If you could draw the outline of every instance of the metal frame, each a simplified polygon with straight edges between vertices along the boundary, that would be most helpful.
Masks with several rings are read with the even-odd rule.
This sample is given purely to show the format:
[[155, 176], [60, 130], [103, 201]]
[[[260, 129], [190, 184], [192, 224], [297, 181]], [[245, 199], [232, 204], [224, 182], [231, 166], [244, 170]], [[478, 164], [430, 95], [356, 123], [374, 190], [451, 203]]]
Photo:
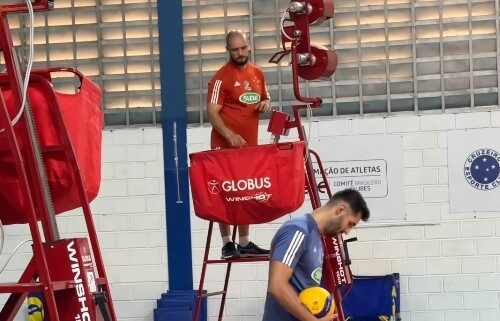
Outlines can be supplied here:
[[[38, 178], [37, 184], [29, 186], [27, 176], [40, 177], [39, 170], [36, 163], [34, 149], [38, 148], [31, 144], [26, 112], [20, 120], [19, 131], [23, 133], [23, 144], [25, 151], [21, 153], [11, 121], [2, 96], [0, 93], [0, 117], [2, 128], [6, 128], [7, 137], [21, 183], [21, 187], [24, 197], [29, 200], [30, 210], [26, 220], [29, 226], [33, 243], [33, 256], [24, 271], [17, 283], [0, 283], [0, 293], [12, 293], [0, 313], [0, 320], [12, 321], [29, 293], [34, 291], [43, 293], [46, 301], [46, 308], [52, 321], [60, 321], [56, 306], [65, 303], [55, 301], [54, 293], [59, 290], [74, 288], [74, 281], [52, 281], [50, 276], [43, 244], [53, 242], [59, 239], [57, 228], [54, 221], [51, 217], [49, 206], [44, 206], [42, 186], [42, 179]], [[54, 94], [46, 97], [55, 119], [55, 128], [62, 142], [61, 146], [52, 146], [47, 150], [42, 150], [42, 154], [49, 156], [51, 152], [59, 152], [63, 151], [72, 169], [82, 208], [97, 271], [96, 283], [105, 294], [108, 301], [108, 308], [113, 321], [117, 321], [112, 301], [109, 284], [106, 274], [95, 227], [89, 203], [76, 157]], [[45, 88], [47, 93], [52, 92], [52, 87], [45, 77], [33, 74], [29, 82]], [[36, 72], [44, 73], [68, 71], [82, 77], [75, 69], [54, 68]], [[8, 71], [8, 77], [2, 76], [0, 82], [12, 84], [13, 74]], [[39, 229], [37, 215], [39, 219], [43, 230], [43, 239]]]
[[[199, 285], [196, 298], [193, 314], [192, 321], [198, 321], [200, 313], [201, 305], [203, 298], [219, 295], [222, 295], [219, 308], [218, 321], [222, 321], [230, 275], [232, 266], [233, 263], [269, 261], [269, 256], [259, 257], [250, 257], [234, 259], [209, 259], [209, 255], [213, 230], [214, 221], [210, 221], [207, 236]], [[221, 291], [203, 293], [203, 288], [207, 269], [209, 264], [226, 264], [226, 269], [223, 288]], [[233, 227], [232, 239], [233, 243], [236, 239], [237, 225]]]
[[[0, 90], [0, 127], [4, 129], [12, 159], [19, 179], [21, 193], [26, 201], [28, 209], [26, 216], [33, 242], [33, 255], [17, 283], [0, 283], [0, 293], [10, 293], [8, 300], [0, 311], [0, 320], [13, 321], [29, 292], [34, 291], [43, 293], [45, 300], [45, 308], [52, 321], [60, 321], [57, 307], [64, 302], [56, 302], [55, 291], [74, 288], [76, 283], [72, 280], [53, 281], [48, 267], [48, 263], [43, 244], [59, 240], [58, 232], [52, 205], [52, 201], [46, 180], [42, 158], [55, 151], [64, 153], [67, 161], [71, 166], [79, 196], [97, 270], [96, 283], [104, 292], [107, 297], [108, 303], [107, 307], [112, 321], [117, 321], [111, 298], [109, 285], [105, 271], [87, 196], [76, 157], [54, 94], [51, 85], [46, 78], [51, 72], [68, 71], [72, 72], [78, 76], [83, 77], [80, 73], [73, 69], [58, 68], [39, 71], [31, 75], [30, 82], [37, 84], [46, 90], [48, 104], [54, 119], [54, 126], [62, 143], [47, 150], [41, 150], [38, 143], [29, 104], [27, 104], [23, 113], [16, 126], [15, 133], [2, 92]], [[21, 76], [14, 50], [7, 15], [9, 13], [26, 13], [28, 8], [24, 5], [0, 6], [0, 50], [3, 54], [8, 72], [0, 77], [2, 83], [9, 86], [12, 92], [13, 101], [16, 106], [21, 106], [22, 95], [20, 82]], [[50, 7], [47, 0], [39, 0], [33, 6], [35, 11], [46, 10]], [[22, 141], [18, 142], [16, 133], [20, 134]], [[38, 223], [40, 219], [43, 237]], [[31, 186], [27, 178], [31, 177]], [[110, 321], [107, 315], [104, 319]], [[24, 146], [22, 152], [20, 146]]]

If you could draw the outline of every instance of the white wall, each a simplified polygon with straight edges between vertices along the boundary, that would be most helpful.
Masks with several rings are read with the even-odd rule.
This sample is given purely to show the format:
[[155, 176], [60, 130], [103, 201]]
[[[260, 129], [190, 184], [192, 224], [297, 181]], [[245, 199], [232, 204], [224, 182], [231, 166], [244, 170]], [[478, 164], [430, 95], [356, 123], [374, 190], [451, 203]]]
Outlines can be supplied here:
[[[323, 120], [311, 123], [311, 139], [332, 136], [349, 136], [388, 133], [402, 134], [404, 146], [406, 209], [409, 220], [398, 225], [361, 225], [355, 233], [360, 241], [350, 244], [354, 272], [358, 274], [386, 274], [396, 272], [401, 274], [402, 316], [405, 321], [467, 321], [476, 320], [487, 321], [500, 320], [500, 212], [487, 214], [461, 213], [449, 213], [447, 158], [447, 132], [468, 128], [500, 127], [500, 111], [471, 113], [397, 116], [387, 118], [375, 117], [355, 119]], [[141, 321], [152, 320], [152, 311], [160, 294], [168, 289], [167, 274], [162, 169], [161, 128], [105, 130], [103, 142], [103, 180], [99, 197], [92, 205], [110, 281], [113, 283], [112, 294], [120, 321]], [[261, 321], [267, 278], [267, 263], [234, 264], [224, 321]], [[192, 215], [193, 271], [197, 288], [206, 236], [207, 223]], [[260, 245], [268, 245], [276, 229], [286, 217], [272, 223], [253, 226], [250, 237]], [[189, 153], [208, 148], [209, 127], [188, 129]], [[82, 221], [73, 214], [59, 216], [61, 230], [66, 235], [81, 235]], [[207, 289], [216, 291], [222, 288], [224, 266], [210, 265], [207, 276]], [[19, 226], [7, 226], [5, 253], [9, 253], [27, 232]], [[17, 275], [28, 257], [29, 247], [24, 247], [24, 254], [16, 255], [0, 279]], [[219, 299], [209, 298], [209, 320], [216, 320]], [[220, 253], [220, 239], [215, 230], [211, 254], [217, 258]], [[261, 143], [270, 142], [263, 123], [260, 133]], [[3, 263], [7, 254], [3, 254], [0, 258]]]

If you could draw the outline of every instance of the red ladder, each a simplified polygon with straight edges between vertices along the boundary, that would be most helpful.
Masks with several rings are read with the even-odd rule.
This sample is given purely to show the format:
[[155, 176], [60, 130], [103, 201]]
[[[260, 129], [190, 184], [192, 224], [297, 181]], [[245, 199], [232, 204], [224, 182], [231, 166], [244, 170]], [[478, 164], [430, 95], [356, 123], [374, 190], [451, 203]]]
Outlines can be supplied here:
[[[26, 211], [22, 219], [29, 227], [33, 243], [33, 256], [17, 282], [0, 284], [0, 293], [11, 293], [0, 313], [0, 321], [13, 321], [29, 292], [41, 292], [45, 299], [45, 312], [51, 321], [65, 321], [80, 316], [92, 315], [86, 320], [99, 321], [117, 321], [111, 298], [109, 284], [104, 268], [84, 182], [80, 173], [78, 162], [50, 83], [47, 77], [52, 71], [59, 71], [63, 69], [51, 69], [37, 72], [30, 77], [30, 84], [36, 84], [47, 91], [46, 96], [54, 127], [58, 135], [59, 144], [46, 149], [40, 149], [31, 109], [28, 103], [18, 123], [13, 125], [2, 91], [0, 91], [0, 126], [3, 130], [0, 134], [0, 138], [7, 142], [7, 153], [1, 155], [15, 172]], [[64, 155], [63, 159], [70, 165], [78, 192], [85, 222], [89, 235], [91, 251], [85, 238], [64, 240], [59, 239], [53, 206], [44, 166], [44, 160], [55, 154]], [[0, 81], [11, 90], [14, 106], [21, 106], [21, 75], [18, 67], [7, 18], [7, 14], [28, 12], [26, 4], [0, 5], [0, 50], [4, 56], [7, 72]], [[60, 253], [54, 250], [61, 247], [65, 250], [66, 245], [72, 252], [69, 258], [89, 266], [89, 255], [93, 256], [96, 268], [95, 279], [90, 283], [89, 270], [81, 270], [74, 265], [61, 266], [61, 260], [56, 256]], [[33, 2], [34, 11], [49, 10], [52, 4], [52, 0], [41, 0]], [[79, 294], [80, 301], [69, 302], [68, 298], [75, 294], [82, 284], [85, 288], [84, 296]], [[78, 269], [78, 276], [66, 277], [60, 272], [63, 267], [70, 271]], [[74, 69], [64, 69], [73, 72], [83, 81], [83, 76]], [[69, 316], [76, 304], [80, 306], [76, 313]], [[97, 287], [90, 293], [91, 285]], [[41, 221], [41, 231], [37, 222]]]
[[[193, 314], [193, 321], [197, 321], [199, 317], [201, 304], [203, 298], [206, 298], [211, 296], [222, 295], [221, 300], [218, 317], [218, 321], [222, 320], [223, 313], [227, 296], [227, 292], [231, 269], [233, 263], [248, 262], [254, 262], [269, 261], [269, 256], [252, 257], [248, 257], [233, 259], [209, 259], [209, 255], [214, 222], [210, 220], [209, 226], [202, 267], [199, 286], [197, 294], [197, 298]], [[207, 268], [209, 264], [226, 264], [226, 269], [223, 290], [221, 291], [207, 293], [203, 293], [203, 289], [205, 278]], [[235, 242], [237, 226], [233, 226], [232, 241]]]

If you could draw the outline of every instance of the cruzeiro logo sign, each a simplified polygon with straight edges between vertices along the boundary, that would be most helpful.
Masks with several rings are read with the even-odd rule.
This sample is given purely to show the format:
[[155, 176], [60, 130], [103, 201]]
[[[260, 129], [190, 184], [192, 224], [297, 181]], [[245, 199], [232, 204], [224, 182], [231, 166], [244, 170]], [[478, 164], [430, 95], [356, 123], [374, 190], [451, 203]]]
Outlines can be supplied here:
[[239, 101], [243, 103], [249, 104], [253, 104], [259, 102], [260, 100], [260, 95], [257, 93], [252, 92], [248, 92], [243, 94], [239, 97]]
[[479, 190], [485, 191], [494, 189], [500, 185], [500, 155], [496, 150], [484, 148], [486, 149], [479, 149], [471, 153], [466, 159], [464, 167], [464, 174], [467, 181], [471, 186]]

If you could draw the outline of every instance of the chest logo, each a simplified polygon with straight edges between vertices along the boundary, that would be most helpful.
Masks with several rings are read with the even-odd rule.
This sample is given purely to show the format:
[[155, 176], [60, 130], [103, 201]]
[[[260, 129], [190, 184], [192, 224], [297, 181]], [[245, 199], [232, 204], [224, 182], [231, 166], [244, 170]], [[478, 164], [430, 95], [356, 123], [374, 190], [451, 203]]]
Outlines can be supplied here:
[[245, 80], [244, 82], [245, 90], [250, 91], [252, 91], [252, 89], [250, 85], [249, 81]]
[[240, 84], [237, 80], [234, 85], [234, 87], [239, 87], [240, 85]]
[[311, 278], [317, 283], [320, 284], [322, 276], [322, 269], [321, 267], [317, 267], [311, 274]]
[[241, 95], [240, 94], [239, 101], [246, 104], [253, 104], [259, 102], [261, 97], [260, 96], [258, 93], [250, 92], [248, 92]]

